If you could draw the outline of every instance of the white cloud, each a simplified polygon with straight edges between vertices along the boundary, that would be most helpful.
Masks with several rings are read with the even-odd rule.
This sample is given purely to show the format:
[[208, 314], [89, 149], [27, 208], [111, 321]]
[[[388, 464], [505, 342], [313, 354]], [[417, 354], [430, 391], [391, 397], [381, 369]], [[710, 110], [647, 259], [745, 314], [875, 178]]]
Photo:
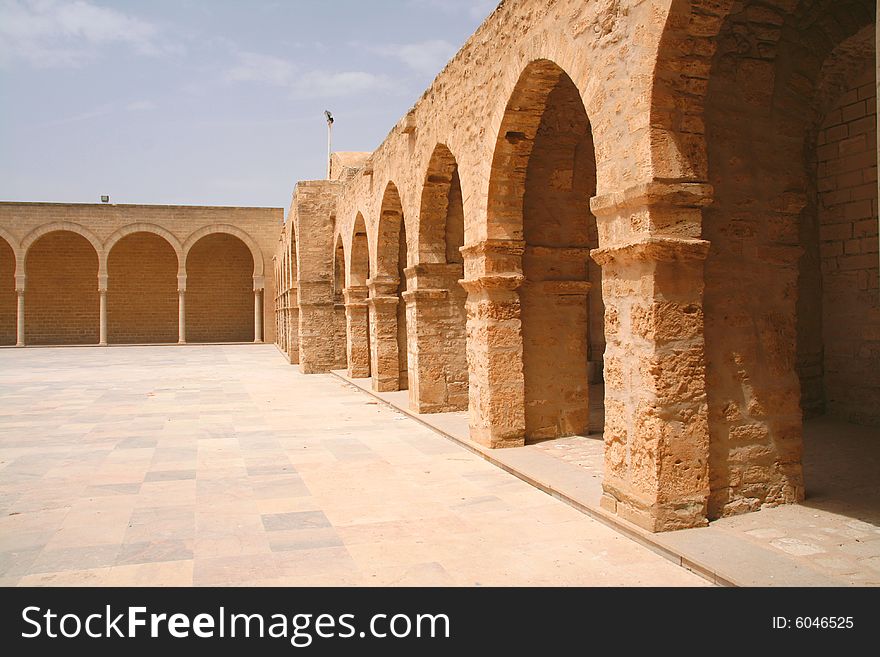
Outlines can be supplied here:
[[423, 42], [404, 44], [390, 44], [378, 46], [368, 46], [368, 49], [375, 53], [400, 60], [403, 64], [419, 73], [433, 75], [439, 72], [456, 52], [456, 46], [444, 40], [429, 40]]
[[156, 103], [148, 100], [138, 100], [128, 103], [125, 107], [125, 109], [130, 112], [148, 111], [156, 109], [157, 107]]
[[156, 26], [132, 15], [83, 0], [68, 1], [52, 0], [1, 0], [0, 5], [0, 65], [20, 61], [36, 67], [61, 67], [78, 66], [95, 56], [99, 48], [112, 44], [124, 45], [142, 55], [160, 55], [177, 49], [161, 42]]
[[330, 73], [321, 71], [311, 71], [297, 77], [293, 85], [293, 96], [297, 98], [325, 98], [349, 96], [372, 91], [390, 90], [394, 86], [390, 79], [385, 76], [358, 71]]
[[271, 55], [249, 52], [238, 52], [235, 64], [225, 72], [225, 79], [234, 82], [251, 82], [289, 88], [293, 98], [323, 98], [347, 96], [366, 92], [391, 89], [393, 85], [389, 77], [362, 71], [348, 71], [338, 72], [319, 70], [303, 70], [301, 66], [291, 61]]
[[279, 86], [288, 86], [292, 81], [297, 67], [291, 62], [274, 56], [249, 52], [241, 52], [237, 54], [238, 62], [226, 72], [227, 79], [233, 81], [256, 82]]

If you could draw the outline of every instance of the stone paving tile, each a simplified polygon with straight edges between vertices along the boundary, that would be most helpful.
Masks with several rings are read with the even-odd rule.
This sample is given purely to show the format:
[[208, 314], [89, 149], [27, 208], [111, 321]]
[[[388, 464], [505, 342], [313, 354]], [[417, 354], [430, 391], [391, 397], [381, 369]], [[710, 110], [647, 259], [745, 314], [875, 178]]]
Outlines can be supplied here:
[[398, 585], [403, 586], [499, 584], [706, 585], [705, 581], [588, 518], [328, 375], [302, 376], [270, 345], [0, 350], [0, 584], [38, 586]]
[[154, 471], [156, 470], [146, 473], [144, 481], [148, 482], [155, 481], [174, 481], [196, 479], [196, 470], [168, 470]]
[[273, 531], [307, 529], [312, 529], [329, 527], [332, 525], [322, 511], [306, 511], [304, 512], [293, 512], [277, 514], [267, 514], [262, 516], [263, 524], [266, 530], [271, 532]]
[[124, 543], [119, 551], [115, 564], [138, 564], [193, 559], [192, 541], [187, 541], [176, 539], [160, 539], [145, 541]]

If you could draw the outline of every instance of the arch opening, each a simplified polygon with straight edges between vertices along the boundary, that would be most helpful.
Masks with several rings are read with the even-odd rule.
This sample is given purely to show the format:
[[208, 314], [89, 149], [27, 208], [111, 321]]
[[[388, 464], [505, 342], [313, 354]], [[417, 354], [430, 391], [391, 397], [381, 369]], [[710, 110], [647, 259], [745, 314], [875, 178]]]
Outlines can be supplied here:
[[408, 388], [408, 340], [405, 302], [403, 296], [407, 288], [405, 269], [407, 265], [407, 240], [405, 222], [399, 193], [394, 183], [389, 183], [383, 195], [377, 233], [377, 250], [375, 274], [371, 280], [371, 335], [374, 342], [372, 371], [374, 388], [378, 390], [404, 390]]
[[[703, 214], [703, 237], [712, 243], [705, 267], [705, 324], [710, 445], [709, 464], [710, 485], [709, 514], [710, 519], [803, 499], [806, 483], [827, 481], [819, 456], [832, 417], [841, 437], [849, 432], [839, 422], [880, 423], [880, 352], [863, 337], [880, 331], [877, 257], [876, 110], [874, 71], [874, 3], [867, 0], [821, 1], [792, 3], [760, 3], [765, 26], [753, 22], [755, 1], [738, 4], [720, 27], [704, 106], [709, 179], [715, 190], [714, 202]], [[808, 419], [825, 414], [819, 424]]]
[[17, 338], [17, 296], [15, 288], [15, 274], [16, 262], [15, 253], [11, 245], [0, 236], [0, 345], [15, 345]]
[[178, 259], [173, 247], [163, 237], [151, 232], [136, 232], [119, 239], [111, 249], [107, 260], [108, 274], [107, 305], [108, 342], [118, 344], [147, 343], [172, 343], [178, 341]]
[[335, 322], [334, 327], [334, 369], [346, 369], [348, 364], [347, 345], [347, 334], [344, 293], [345, 289], [345, 252], [343, 240], [341, 235], [337, 235], [334, 249], [333, 272], [333, 293]]
[[27, 344], [40, 345], [76, 345], [99, 344], [99, 302], [98, 279], [99, 256], [91, 242], [80, 234], [64, 230], [47, 232], [30, 245], [26, 254], [25, 332]]
[[[488, 212], [490, 237], [523, 241], [521, 268], [523, 282], [519, 289], [526, 442], [602, 431], [602, 360], [605, 342], [600, 268], [589, 259], [589, 250], [598, 246], [596, 220], [589, 209], [589, 199], [596, 194], [596, 161], [590, 122], [576, 85], [564, 71], [552, 62], [542, 60], [531, 63], [522, 75], [510, 99], [501, 127], [493, 163]], [[591, 407], [590, 384], [595, 402]]]
[[366, 225], [362, 214], [358, 213], [355, 219], [351, 241], [350, 261], [348, 265], [348, 283], [345, 291], [348, 376], [355, 378], [369, 378], [372, 372], [371, 337], [371, 313], [367, 301], [368, 295], [367, 284], [371, 270], [369, 248]]
[[187, 280], [186, 303], [187, 342], [254, 342], [254, 300], [253, 283], [254, 261], [249, 247], [239, 237], [226, 233], [211, 233], [198, 239], [188, 251], [186, 261]]
[[[410, 404], [419, 412], [441, 412], [466, 410], [468, 406], [467, 324], [466, 293], [459, 283], [464, 277], [464, 260], [460, 249], [464, 246], [464, 211], [460, 177], [457, 161], [446, 145], [438, 144], [431, 155], [423, 184], [419, 215], [417, 263], [409, 275], [416, 285], [415, 293], [407, 301], [408, 321], [415, 343], [411, 349], [410, 364]], [[419, 289], [427, 290], [427, 294], [419, 295]], [[438, 289], [444, 293], [438, 297], [435, 293]]]

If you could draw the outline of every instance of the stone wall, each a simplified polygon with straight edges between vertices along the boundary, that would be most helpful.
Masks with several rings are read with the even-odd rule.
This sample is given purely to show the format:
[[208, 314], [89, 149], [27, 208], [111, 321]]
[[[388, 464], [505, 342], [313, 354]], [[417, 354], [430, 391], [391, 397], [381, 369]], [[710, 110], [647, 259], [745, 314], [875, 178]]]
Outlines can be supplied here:
[[[191, 249], [201, 250], [200, 240], [219, 233], [218, 246], [235, 241], [251, 261], [247, 271], [247, 314], [245, 318], [245, 283], [238, 279], [239, 298], [231, 305], [218, 289], [230, 281], [220, 265], [207, 282], [196, 284], [209, 287], [207, 305], [213, 306], [211, 322], [223, 324], [225, 311], [233, 311], [236, 330], [227, 327], [213, 335], [205, 326], [205, 304], [198, 299], [205, 292], [195, 291], [194, 339], [254, 339], [254, 326], [260, 322], [262, 338], [274, 341], [274, 278], [271, 271], [271, 256], [284, 213], [281, 209], [212, 207], [0, 202], [0, 237], [14, 252], [14, 289], [23, 301], [20, 327], [18, 305], [3, 294], [0, 304], [0, 327], [12, 326], [17, 338], [4, 337], [4, 343], [40, 344], [113, 343], [186, 341], [187, 255]], [[63, 244], [77, 244], [77, 255], [66, 253]], [[61, 274], [63, 262], [71, 262], [69, 276]], [[47, 249], [58, 247], [58, 265]], [[9, 267], [5, 254], [0, 265]], [[179, 326], [180, 317], [184, 320], [183, 332]], [[260, 312], [255, 312], [255, 296]], [[226, 257], [222, 251], [215, 260]]]
[[825, 118], [817, 138], [819, 232], [822, 281], [822, 320], [824, 355], [824, 399], [826, 412], [858, 422], [880, 424], [880, 369], [876, 366], [880, 356], [880, 277], [878, 252], [877, 173], [877, 131], [875, 69], [872, 62], [866, 71], [852, 81]]

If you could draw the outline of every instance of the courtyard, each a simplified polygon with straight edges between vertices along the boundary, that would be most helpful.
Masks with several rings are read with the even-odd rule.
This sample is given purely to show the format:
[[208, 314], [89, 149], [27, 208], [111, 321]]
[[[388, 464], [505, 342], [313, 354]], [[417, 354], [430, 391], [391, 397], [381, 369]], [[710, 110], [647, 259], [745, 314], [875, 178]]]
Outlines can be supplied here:
[[231, 345], [1, 349], [0, 360], [0, 584], [25, 586], [466, 585], [705, 586], [709, 582], [509, 473], [329, 374], [305, 376], [289, 365], [273, 345]]

